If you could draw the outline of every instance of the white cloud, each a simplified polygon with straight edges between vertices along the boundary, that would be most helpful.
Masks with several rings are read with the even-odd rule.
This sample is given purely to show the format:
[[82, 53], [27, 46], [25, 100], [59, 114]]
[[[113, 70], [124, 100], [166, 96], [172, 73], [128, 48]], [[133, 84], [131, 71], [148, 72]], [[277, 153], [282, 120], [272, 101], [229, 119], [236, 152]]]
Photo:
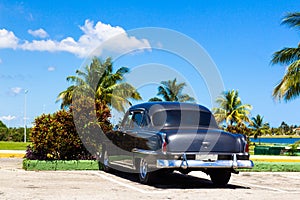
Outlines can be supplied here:
[[14, 116], [9, 115], [7, 116], [1, 116], [0, 118], [1, 122], [2, 120], [9, 121], [16, 119], [16, 117]]
[[48, 34], [44, 29], [40, 28], [41, 29], [34, 30], [34, 31], [30, 29], [28, 31], [29, 34], [35, 37], [41, 38], [45, 38], [49, 36]]
[[0, 57], [0, 65], [2, 63], [2, 59]]
[[14, 34], [12, 31], [9, 31], [5, 29], [0, 29], [0, 48], [9, 48], [16, 49], [18, 45], [19, 41], [19, 40]]
[[39, 51], [51, 51], [49, 52], [59, 51], [58, 46], [57, 48], [58, 43], [56, 41], [48, 40], [33, 40], [32, 42], [24, 41], [26, 42], [20, 45], [19, 44], [19, 48], [24, 49], [22, 50]]
[[16, 95], [20, 93], [21, 93], [22, 89], [23, 88], [17, 87], [13, 87], [15, 88], [11, 88], [10, 91], [11, 94]]
[[51, 66], [49, 67], [48, 68], [49, 73], [50, 72], [55, 71], [56, 68], [52, 66]]
[[[79, 57], [100, 56], [103, 50], [111, 51], [115, 53], [119, 53], [123, 52], [130, 51], [147, 48], [147, 49], [151, 48], [151, 47], [147, 39], [138, 39], [132, 36], [129, 36], [123, 28], [118, 26], [112, 26], [109, 24], [105, 24], [99, 21], [94, 26], [94, 21], [86, 20], [84, 25], [79, 27], [83, 33], [78, 40], [71, 37], [67, 37], [59, 41], [54, 40], [50, 39], [35, 40], [31, 41], [23, 40], [24, 42], [20, 43], [18, 38], [16, 38], [12, 32], [10, 32], [15, 38], [15, 46], [11, 47], [32, 51], [44, 51], [55, 52], [59, 51], [72, 53]], [[43, 32], [43, 31], [47, 34], [43, 29], [39, 29], [35, 31], [29, 30], [31, 35], [35, 34], [40, 37], [43, 35], [36, 32]], [[98, 49], [95, 51], [96, 47]]]

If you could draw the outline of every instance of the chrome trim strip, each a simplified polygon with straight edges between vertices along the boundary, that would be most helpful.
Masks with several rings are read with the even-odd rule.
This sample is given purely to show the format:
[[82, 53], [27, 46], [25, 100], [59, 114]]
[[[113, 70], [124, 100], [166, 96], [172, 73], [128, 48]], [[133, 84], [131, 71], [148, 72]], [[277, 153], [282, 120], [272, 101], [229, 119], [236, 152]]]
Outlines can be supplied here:
[[137, 153], [151, 155], [158, 155], [158, 152], [151, 150], [144, 150], [135, 148], [131, 151], [134, 153]]
[[[192, 168], [233, 168], [237, 169], [248, 168], [253, 168], [254, 165], [252, 161], [250, 160], [236, 160], [236, 162], [232, 160], [219, 160], [211, 162], [204, 161], [190, 160], [186, 160], [185, 162], [187, 166], [183, 166], [185, 167]], [[182, 167], [183, 160], [157, 160], [157, 168], [178, 168]]]
[[[186, 152], [178, 153], [168, 152], [164, 155], [178, 156], [182, 156], [183, 154], [188, 155], [194, 155], [198, 154], [202, 155], [211, 154], [226, 155], [230, 155], [231, 154], [232, 156], [236, 155], [237, 156], [248, 155], [248, 153], [227, 153], [213, 152]], [[131, 151], [134, 153], [140, 153], [144, 154], [157, 155], [162, 153], [159, 151], [147, 150], [135, 148]]]

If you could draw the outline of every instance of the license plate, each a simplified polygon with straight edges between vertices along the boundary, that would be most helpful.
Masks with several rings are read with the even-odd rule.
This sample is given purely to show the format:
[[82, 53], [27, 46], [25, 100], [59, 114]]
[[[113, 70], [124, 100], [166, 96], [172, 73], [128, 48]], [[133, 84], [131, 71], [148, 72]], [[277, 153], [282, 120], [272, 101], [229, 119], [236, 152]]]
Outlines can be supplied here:
[[205, 154], [207, 155], [203, 154], [205, 155], [196, 155], [196, 160], [207, 161], [216, 161], [218, 157], [218, 155], [216, 154]]

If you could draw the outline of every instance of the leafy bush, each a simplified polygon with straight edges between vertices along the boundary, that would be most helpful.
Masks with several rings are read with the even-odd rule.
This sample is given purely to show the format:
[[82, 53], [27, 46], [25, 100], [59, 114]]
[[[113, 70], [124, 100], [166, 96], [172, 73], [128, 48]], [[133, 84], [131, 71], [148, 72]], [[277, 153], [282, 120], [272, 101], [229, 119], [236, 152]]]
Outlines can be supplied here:
[[91, 159], [92, 155], [86, 150], [81, 141], [76, 131], [75, 126], [73, 121], [73, 117], [71, 113], [65, 110], [61, 110], [51, 115], [49, 114], [44, 114], [40, 116], [35, 119], [35, 125], [32, 129], [31, 135], [31, 139], [33, 146], [27, 149], [26, 157], [30, 159], [49, 160], [58, 160], [87, 159]]
[[298, 149], [298, 148], [300, 145], [300, 139], [298, 142], [297, 140], [294, 144], [288, 145], [292, 148], [288, 151], [288, 155], [293, 156], [297, 155]]
[[72, 104], [69, 111], [61, 110], [51, 115], [49, 114], [44, 114], [35, 119], [35, 123], [31, 133], [31, 140], [34, 146], [28, 147], [26, 155], [27, 159], [52, 160], [67, 160], [90, 159], [96, 159], [97, 155], [101, 151], [102, 139], [104, 137], [104, 133], [112, 129], [112, 126], [109, 121], [110, 113], [108, 106], [100, 101], [87, 97], [76, 99]]
[[[88, 150], [90, 152], [94, 155], [99, 154], [102, 148], [102, 142], [105, 136], [105, 133], [109, 132], [113, 128], [109, 120], [110, 116], [111, 116], [109, 107], [104, 103], [99, 100], [95, 100], [91, 97], [87, 96], [79, 96], [78, 98], [74, 98], [73, 100], [71, 109], [76, 127], [77, 132], [78, 132], [83, 143]], [[80, 93], [76, 95], [81, 95]]]

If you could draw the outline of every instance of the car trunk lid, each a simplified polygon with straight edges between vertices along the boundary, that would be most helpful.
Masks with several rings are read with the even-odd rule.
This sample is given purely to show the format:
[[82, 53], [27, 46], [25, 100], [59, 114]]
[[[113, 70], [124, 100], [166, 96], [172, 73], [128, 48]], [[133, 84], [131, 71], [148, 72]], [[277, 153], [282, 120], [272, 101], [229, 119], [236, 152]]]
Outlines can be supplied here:
[[243, 145], [242, 135], [238, 134], [234, 134], [214, 129], [166, 129], [162, 131], [167, 134], [167, 144], [168, 142], [167, 148], [168, 152], [201, 152], [211, 153], [216, 152], [223, 153], [221, 152], [232, 153], [236, 153], [243, 152]]

